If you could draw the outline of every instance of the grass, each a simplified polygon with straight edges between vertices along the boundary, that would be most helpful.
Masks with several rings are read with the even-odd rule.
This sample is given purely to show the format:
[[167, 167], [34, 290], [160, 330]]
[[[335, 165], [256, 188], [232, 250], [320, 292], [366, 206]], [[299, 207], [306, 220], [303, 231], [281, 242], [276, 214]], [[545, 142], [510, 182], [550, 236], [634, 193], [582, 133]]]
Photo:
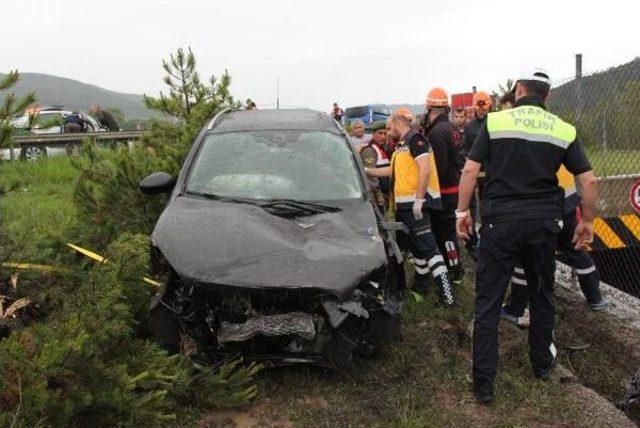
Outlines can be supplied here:
[[[603, 420], [595, 420], [578, 405], [568, 385], [552, 382], [544, 383], [533, 379], [528, 359], [526, 333], [508, 325], [501, 325], [501, 357], [497, 382], [497, 401], [489, 408], [477, 405], [470, 390], [470, 326], [473, 304], [473, 265], [468, 263], [468, 273], [463, 286], [457, 290], [459, 305], [453, 309], [442, 307], [433, 293], [421, 303], [410, 301], [406, 308], [403, 326], [403, 340], [373, 359], [360, 359], [349, 369], [339, 372], [300, 366], [264, 371], [259, 380], [259, 397], [253, 405], [244, 409], [217, 412], [199, 421], [201, 426], [224, 426], [235, 421], [240, 425], [322, 427], [351, 426], [387, 426], [392, 427], [465, 426], [597, 426]], [[23, 244], [18, 261], [46, 262], [56, 257], [55, 250], [77, 219], [71, 198], [77, 174], [65, 158], [54, 158], [34, 164], [20, 162], [0, 163], [0, 188], [6, 192], [0, 200], [0, 210], [3, 232]], [[560, 344], [588, 339], [593, 347], [573, 357], [572, 362], [582, 381], [614, 401], [618, 398], [630, 367], [622, 349], [611, 344], [606, 332], [592, 328], [602, 321], [596, 316], [573, 316], [570, 311], [560, 310], [558, 326]], [[193, 420], [183, 421], [184, 426], [196, 426], [198, 409], [193, 410]]]
[[18, 162], [0, 162], [0, 189], [5, 192], [0, 201], [0, 215], [3, 233], [20, 247], [19, 254], [29, 262], [46, 262], [55, 258], [55, 250], [63, 240], [65, 233], [75, 222], [76, 213], [72, 199], [77, 173], [72, 167], [68, 158], [53, 158], [38, 163]]
[[610, 149], [605, 152], [600, 148], [596, 149], [587, 149], [587, 154], [595, 171], [597, 176], [605, 176], [631, 174], [640, 174], [640, 149], [627, 149], [623, 150], [617, 149]]

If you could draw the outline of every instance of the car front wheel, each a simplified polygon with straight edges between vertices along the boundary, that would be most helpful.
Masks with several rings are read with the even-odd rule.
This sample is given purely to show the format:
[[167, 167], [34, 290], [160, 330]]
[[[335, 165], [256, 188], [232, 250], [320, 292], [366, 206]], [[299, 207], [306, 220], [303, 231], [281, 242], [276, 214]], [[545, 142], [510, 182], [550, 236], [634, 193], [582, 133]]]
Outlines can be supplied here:
[[20, 158], [24, 160], [32, 162], [36, 162], [47, 157], [46, 151], [44, 147], [34, 146], [29, 146], [22, 149], [21, 152]]

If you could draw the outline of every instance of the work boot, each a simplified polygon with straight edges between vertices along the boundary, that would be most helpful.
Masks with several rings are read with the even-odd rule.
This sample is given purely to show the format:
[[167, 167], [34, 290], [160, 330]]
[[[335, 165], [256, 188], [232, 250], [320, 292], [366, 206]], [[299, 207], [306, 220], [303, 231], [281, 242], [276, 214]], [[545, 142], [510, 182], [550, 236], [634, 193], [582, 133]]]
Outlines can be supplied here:
[[612, 303], [604, 299], [601, 299], [600, 301], [593, 303], [588, 303], [588, 305], [591, 310], [596, 312], [603, 311], [607, 308], [613, 306]]
[[414, 291], [424, 296], [428, 293], [429, 289], [430, 281], [429, 277], [426, 275], [420, 275], [416, 274], [414, 277], [414, 282], [413, 287]]
[[434, 278], [440, 292], [441, 297], [444, 303], [449, 306], [453, 306], [455, 302], [454, 297], [453, 291], [453, 287], [448, 277], [448, 273], [445, 272], [441, 274]]
[[454, 286], [461, 286], [463, 283], [464, 272], [462, 268], [458, 267], [456, 267], [451, 270], [451, 279]]
[[534, 373], [535, 377], [541, 380], [546, 381], [550, 379], [553, 372], [558, 364], [559, 361], [557, 355], [548, 366], [544, 368], [540, 369], [534, 368]]
[[488, 404], [492, 403], [495, 397], [494, 391], [493, 384], [488, 381], [484, 380], [474, 381], [474, 394], [477, 400], [482, 404]]
[[518, 328], [525, 329], [529, 328], [530, 324], [530, 320], [528, 312], [525, 309], [525, 313], [520, 317], [513, 315], [506, 311], [504, 307], [502, 307], [501, 312], [501, 318], [517, 326]]

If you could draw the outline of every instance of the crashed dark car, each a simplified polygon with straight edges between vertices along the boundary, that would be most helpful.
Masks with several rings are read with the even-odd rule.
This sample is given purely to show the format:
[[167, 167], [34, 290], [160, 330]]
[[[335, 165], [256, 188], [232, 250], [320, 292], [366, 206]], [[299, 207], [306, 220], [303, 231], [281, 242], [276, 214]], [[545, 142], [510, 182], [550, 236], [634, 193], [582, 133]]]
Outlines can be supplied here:
[[155, 275], [163, 284], [151, 303], [150, 327], [158, 343], [172, 353], [189, 348], [192, 354], [214, 361], [233, 355], [276, 363], [303, 363], [343, 365], [359, 354], [368, 355], [398, 336], [404, 283], [401, 254], [392, 236], [396, 223], [386, 223], [369, 199], [362, 165], [342, 129], [329, 115], [307, 109], [282, 110], [226, 111], [217, 115], [198, 135], [177, 179], [159, 171], [140, 182], [140, 190], [148, 194], [171, 192], [169, 201], [152, 234], [152, 262]]

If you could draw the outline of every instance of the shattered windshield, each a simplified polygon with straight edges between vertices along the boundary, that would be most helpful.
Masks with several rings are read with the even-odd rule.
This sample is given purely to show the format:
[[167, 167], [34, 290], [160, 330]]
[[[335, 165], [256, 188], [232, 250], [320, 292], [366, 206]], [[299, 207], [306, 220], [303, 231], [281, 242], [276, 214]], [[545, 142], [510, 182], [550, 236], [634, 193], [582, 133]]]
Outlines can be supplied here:
[[345, 140], [339, 136], [328, 132], [289, 130], [263, 130], [213, 134], [206, 137], [195, 161], [187, 186], [187, 191], [233, 198], [266, 199], [285, 199], [303, 201], [331, 201], [363, 198], [361, 183], [353, 156]]

